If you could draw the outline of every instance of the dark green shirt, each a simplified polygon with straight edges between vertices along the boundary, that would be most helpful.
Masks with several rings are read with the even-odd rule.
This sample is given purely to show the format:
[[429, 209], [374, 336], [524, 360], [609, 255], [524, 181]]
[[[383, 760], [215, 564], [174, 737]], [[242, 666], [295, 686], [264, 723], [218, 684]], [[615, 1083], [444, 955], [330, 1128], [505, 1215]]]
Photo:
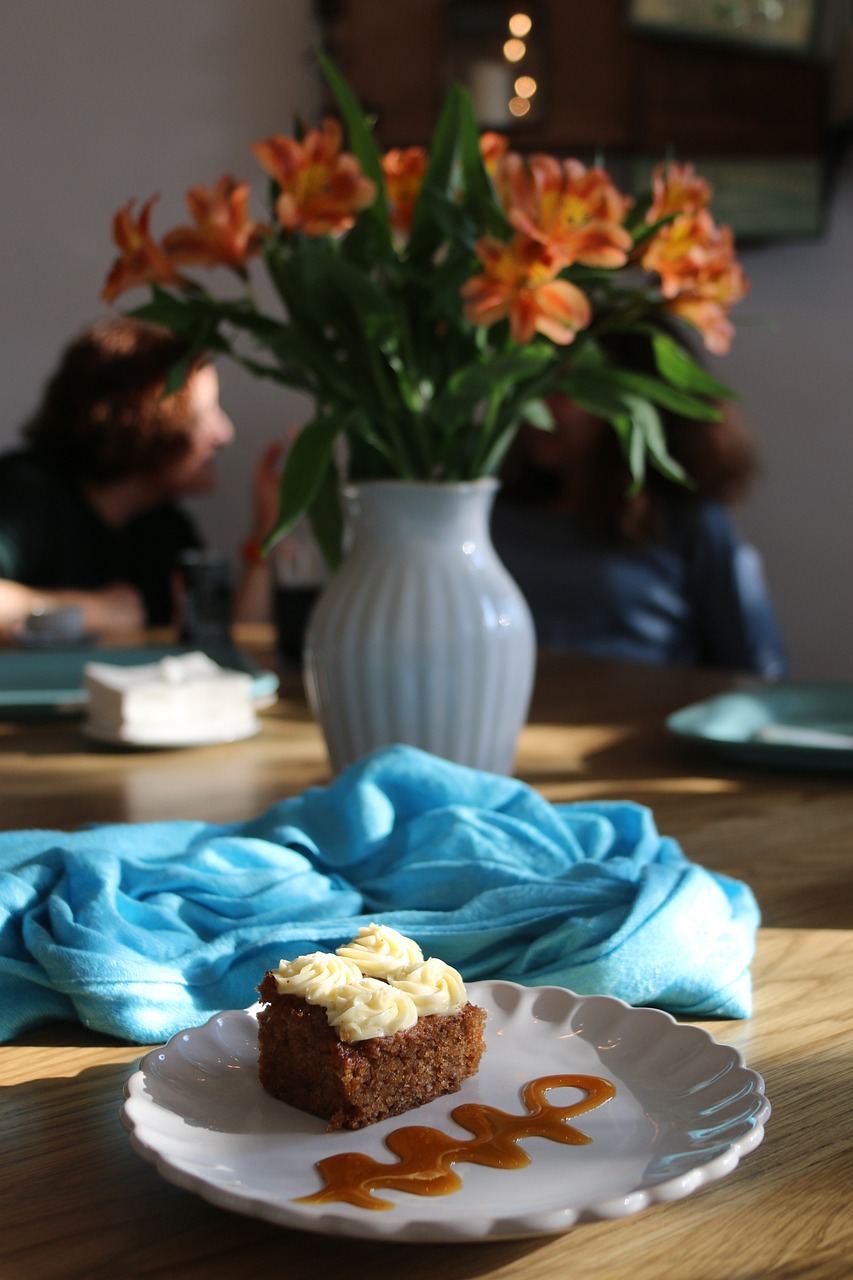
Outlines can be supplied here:
[[104, 522], [70, 478], [50, 469], [26, 451], [0, 455], [0, 576], [34, 588], [96, 590], [121, 581], [138, 588], [144, 600], [148, 626], [169, 625], [173, 614], [171, 579], [180, 551], [201, 546], [201, 538], [192, 520], [174, 504], [164, 504], [138, 516], [118, 531]]

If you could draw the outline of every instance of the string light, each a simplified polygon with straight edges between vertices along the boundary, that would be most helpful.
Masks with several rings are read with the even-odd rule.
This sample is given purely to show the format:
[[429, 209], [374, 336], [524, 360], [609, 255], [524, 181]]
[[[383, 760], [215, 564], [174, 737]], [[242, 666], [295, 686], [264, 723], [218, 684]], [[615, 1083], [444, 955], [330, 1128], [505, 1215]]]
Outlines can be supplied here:
[[514, 84], [515, 93], [522, 99], [531, 99], [537, 90], [537, 82], [532, 76], [526, 75], [518, 77]]
[[522, 38], [526, 36], [530, 33], [532, 26], [532, 20], [528, 14], [519, 12], [513, 15], [509, 20], [508, 27], [512, 36]]
[[506, 41], [503, 47], [503, 53], [505, 58], [508, 62], [515, 63], [521, 61], [526, 53], [526, 45], [522, 40], [513, 38]]
[[513, 116], [521, 117], [527, 114], [531, 108], [531, 104], [529, 100], [519, 96], [511, 98], [508, 104], [508, 109]]

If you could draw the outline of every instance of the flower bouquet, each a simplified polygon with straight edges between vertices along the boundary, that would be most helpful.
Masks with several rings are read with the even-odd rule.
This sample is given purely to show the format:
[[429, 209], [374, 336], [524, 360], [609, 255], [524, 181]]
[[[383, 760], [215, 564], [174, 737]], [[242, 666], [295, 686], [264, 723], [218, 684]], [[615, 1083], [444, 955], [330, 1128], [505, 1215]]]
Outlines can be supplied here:
[[[637, 487], [650, 464], [675, 480], [690, 481], [668, 453], [658, 410], [664, 408], [705, 421], [720, 415], [715, 402], [729, 395], [655, 319], [666, 313], [693, 327], [713, 354], [726, 352], [733, 332], [728, 312], [747, 290], [729, 229], [716, 225], [709, 210], [710, 189], [688, 163], [658, 165], [647, 196], [634, 200], [620, 193], [604, 169], [546, 155], [520, 156], [496, 133], [479, 134], [468, 94], [456, 85], [448, 93], [428, 152], [418, 146], [381, 154], [359, 104], [335, 68], [320, 56], [342, 119], [256, 143], [251, 150], [270, 180], [269, 221], [255, 221], [249, 213], [249, 185], [225, 175], [211, 189], [195, 186], [186, 195], [192, 223], [155, 240], [151, 232], [152, 198], [135, 215], [133, 200], [114, 217], [114, 238], [119, 251], [102, 295], [109, 302], [134, 285], [151, 285], [151, 301], [131, 314], [166, 327], [189, 342], [188, 360], [172, 375], [177, 386], [200, 353], [226, 353], [254, 373], [310, 394], [316, 408], [288, 457], [282, 478], [279, 519], [270, 541], [282, 535], [307, 511], [329, 563], [339, 559], [341, 532], [337, 441], [345, 437], [348, 476], [355, 480], [390, 477], [433, 482], [469, 480], [496, 474], [522, 420], [546, 430], [553, 425], [546, 397], [560, 391], [614, 426]], [[616, 331], [646, 331], [653, 343], [657, 372], [648, 375], [616, 365], [599, 340]], [[239, 285], [228, 297], [213, 296], [186, 269], [228, 267]], [[258, 261], [268, 274], [281, 310], [271, 315], [256, 302], [249, 269]]]

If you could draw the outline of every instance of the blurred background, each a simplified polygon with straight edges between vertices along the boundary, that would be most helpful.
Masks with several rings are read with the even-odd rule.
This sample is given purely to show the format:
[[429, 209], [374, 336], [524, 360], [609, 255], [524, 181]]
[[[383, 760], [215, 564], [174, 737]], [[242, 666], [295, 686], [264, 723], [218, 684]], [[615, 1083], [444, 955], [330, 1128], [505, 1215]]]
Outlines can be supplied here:
[[[162, 193], [152, 218], [155, 237], [185, 219], [184, 193], [191, 184], [211, 185], [225, 171], [252, 182], [254, 211], [263, 209], [265, 183], [248, 149], [252, 141], [291, 129], [295, 111], [311, 123], [322, 113], [324, 94], [312, 51], [322, 36], [363, 101], [374, 111], [383, 145], [426, 141], [447, 80], [462, 77], [473, 89], [483, 122], [511, 132], [514, 145], [601, 159], [626, 188], [667, 152], [691, 161], [716, 184], [715, 215], [733, 224], [752, 292], [733, 314], [738, 330], [730, 355], [709, 361], [714, 373], [737, 391], [764, 458], [763, 475], [748, 503], [735, 511], [738, 525], [762, 551], [797, 679], [853, 678], [853, 501], [853, 6], [846, 0], [549, 0], [514, 7], [534, 19], [524, 49], [534, 93], [520, 96], [500, 44], [509, 6], [500, 0], [96, 0], [4, 0], [0, 12], [0, 168], [4, 183], [0, 310], [2, 314], [0, 449], [12, 446], [65, 342], [106, 310], [98, 299], [112, 256], [111, 215], [129, 200]], [[311, 414], [298, 395], [222, 363], [222, 401], [237, 427], [237, 441], [220, 462], [219, 487], [193, 509], [211, 545], [233, 556], [248, 530], [250, 474], [260, 448]], [[141, 290], [120, 300], [130, 305], [145, 298]]]

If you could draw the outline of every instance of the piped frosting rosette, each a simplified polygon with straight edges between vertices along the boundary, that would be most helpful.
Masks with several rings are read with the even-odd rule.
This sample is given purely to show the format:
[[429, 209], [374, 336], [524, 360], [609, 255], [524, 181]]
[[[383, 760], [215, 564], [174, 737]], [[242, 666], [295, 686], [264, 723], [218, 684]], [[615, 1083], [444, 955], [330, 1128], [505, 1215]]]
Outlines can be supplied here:
[[354, 962], [363, 974], [378, 978], [388, 979], [424, 959], [422, 951], [416, 943], [389, 926], [371, 925], [360, 928], [355, 938], [337, 949], [336, 955]]
[[390, 1035], [414, 1025], [419, 1017], [456, 1013], [468, 1000], [461, 974], [438, 958], [425, 959], [418, 944], [388, 926], [373, 924], [360, 928], [356, 937], [333, 953], [313, 952], [290, 961], [282, 960], [274, 974], [278, 991], [324, 1007], [329, 1024], [336, 1028], [342, 1041], [353, 1042]]

